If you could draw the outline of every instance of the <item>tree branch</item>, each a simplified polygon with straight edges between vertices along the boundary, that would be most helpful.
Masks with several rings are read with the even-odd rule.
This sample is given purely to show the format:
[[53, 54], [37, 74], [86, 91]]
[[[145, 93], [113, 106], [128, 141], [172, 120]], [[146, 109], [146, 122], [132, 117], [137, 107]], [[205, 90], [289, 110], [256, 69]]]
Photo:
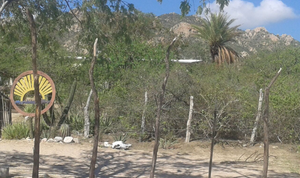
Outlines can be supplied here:
[[15, 0], [6, 0], [8, 1], [3, 1], [3, 3], [1, 7], [0, 8], [0, 15], [6, 7], [13, 1]]
[[80, 25], [82, 28], [83, 30], [83, 26], [82, 23], [79, 19], [75, 14], [71, 8], [68, 1], [66, 0], [65, 1], [72, 14], [80, 24]]

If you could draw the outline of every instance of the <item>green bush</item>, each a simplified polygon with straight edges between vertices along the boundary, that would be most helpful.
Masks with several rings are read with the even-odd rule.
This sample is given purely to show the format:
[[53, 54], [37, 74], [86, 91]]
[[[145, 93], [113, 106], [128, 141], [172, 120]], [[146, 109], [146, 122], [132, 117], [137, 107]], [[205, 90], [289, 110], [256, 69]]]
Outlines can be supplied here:
[[3, 129], [2, 138], [5, 139], [20, 139], [25, 138], [29, 136], [29, 128], [23, 123], [15, 123], [17, 124], [10, 125], [6, 127]]
[[62, 124], [60, 127], [59, 131], [61, 136], [63, 137], [70, 136], [70, 128], [68, 124]]
[[80, 117], [79, 115], [72, 115], [74, 116], [70, 116], [66, 122], [68, 124], [69, 124], [71, 130], [75, 130], [80, 132], [84, 130], [84, 126], [85, 122], [84, 121], [84, 117]]

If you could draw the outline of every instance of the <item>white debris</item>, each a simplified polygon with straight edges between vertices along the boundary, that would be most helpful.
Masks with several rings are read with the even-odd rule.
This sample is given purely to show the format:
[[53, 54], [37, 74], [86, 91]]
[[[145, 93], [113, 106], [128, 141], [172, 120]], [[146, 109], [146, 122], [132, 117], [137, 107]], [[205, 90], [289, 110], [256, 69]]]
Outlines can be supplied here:
[[112, 148], [115, 149], [125, 149], [123, 150], [129, 149], [129, 147], [133, 146], [130, 144], [124, 144], [123, 141], [116, 141], [112, 143]]

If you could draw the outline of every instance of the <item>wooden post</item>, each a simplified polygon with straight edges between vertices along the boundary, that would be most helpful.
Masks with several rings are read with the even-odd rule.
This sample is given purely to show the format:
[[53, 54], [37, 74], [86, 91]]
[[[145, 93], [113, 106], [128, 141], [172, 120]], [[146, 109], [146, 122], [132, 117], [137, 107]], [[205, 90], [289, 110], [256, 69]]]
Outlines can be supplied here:
[[0, 95], [0, 139], [2, 135], [2, 129], [4, 122], [3, 113], [2, 108], [3, 110], [2, 104], [3, 106], [3, 97], [4, 96]]
[[166, 89], [167, 82], [169, 77], [169, 57], [171, 48], [175, 42], [176, 41], [176, 37], [175, 37], [169, 46], [166, 53], [165, 62], [166, 66], [165, 75], [162, 85], [162, 89], [159, 95], [159, 99], [157, 109], [156, 121], [155, 126], [155, 142], [153, 150], [152, 165], [151, 169], [150, 178], [154, 178], [156, 164], [158, 148], [159, 148], [159, 140], [160, 138], [159, 133], [160, 121], [162, 106]]
[[144, 135], [145, 129], [145, 116], [147, 105], [148, 98], [147, 93], [147, 91], [145, 91], [145, 100], [144, 107], [142, 115], [141, 131], [140, 138], [139, 137], [139, 142], [142, 142], [142, 136]]
[[213, 155], [214, 147], [215, 142], [214, 144], [215, 138], [215, 131], [217, 116], [217, 112], [216, 107], [214, 113], [214, 118], [212, 128], [212, 135], [211, 146], [210, 155], [209, 170], [209, 176], [207, 177], [211, 178], [212, 166]]
[[32, 41], [32, 64], [33, 68], [34, 86], [34, 93], [36, 106], [35, 113], [35, 128], [34, 155], [34, 163], [33, 167], [32, 178], [38, 178], [39, 176], [39, 160], [40, 154], [39, 156], [40, 146], [40, 126], [41, 106], [41, 98], [39, 92], [39, 76], [37, 73], [37, 66], [36, 62], [37, 58], [37, 35], [35, 23], [32, 14], [29, 9], [26, 9], [26, 12], [28, 20], [30, 24], [31, 37]]
[[189, 117], [187, 123], [186, 138], [185, 142], [189, 143], [190, 142], [190, 138], [191, 132], [190, 130], [192, 118], [193, 110], [193, 104], [194, 106], [193, 100], [193, 96], [190, 96], [190, 102]]
[[90, 100], [93, 92], [92, 88], [91, 90], [88, 97], [86, 105], [84, 108], [84, 117], [85, 121], [84, 128], [84, 137], [88, 138], [89, 134], [90, 127], [89, 116], [88, 107], [89, 109]]
[[94, 178], [95, 176], [95, 166], [97, 158], [98, 145], [99, 137], [99, 129], [100, 115], [99, 100], [97, 91], [95, 86], [93, 74], [95, 63], [96, 61], [97, 45], [98, 38], [97, 37], [94, 43], [94, 53], [89, 72], [89, 76], [92, 90], [94, 94], [94, 100], [95, 118], [94, 135], [94, 139], [92, 156], [90, 166], [89, 174], [89, 178]]
[[261, 117], [262, 108], [263, 96], [263, 92], [261, 88], [259, 91], [259, 98], [258, 107], [258, 111], [255, 121], [254, 126], [251, 137], [250, 142], [250, 144], [253, 144], [256, 132], [258, 125], [258, 123]]
[[269, 93], [270, 89], [278, 77], [282, 69], [281, 67], [274, 77], [271, 81], [267, 88], [265, 90], [265, 107], [263, 119], [264, 123], [264, 157], [263, 174], [262, 178], [267, 178], [268, 169], [269, 157], [269, 127], [268, 129], [269, 121]]

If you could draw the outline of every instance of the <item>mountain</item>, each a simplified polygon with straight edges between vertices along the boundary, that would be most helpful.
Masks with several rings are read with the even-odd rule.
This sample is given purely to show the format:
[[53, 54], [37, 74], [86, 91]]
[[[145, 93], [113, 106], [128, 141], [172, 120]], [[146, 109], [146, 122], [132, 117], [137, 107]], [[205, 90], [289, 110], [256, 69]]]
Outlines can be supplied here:
[[[235, 43], [230, 43], [229, 45], [238, 52], [243, 57], [256, 53], [260, 51], [273, 51], [279, 48], [285, 48], [289, 46], [300, 46], [300, 42], [294, 39], [289, 35], [284, 34], [280, 36], [281, 35], [275, 35], [269, 32], [263, 27], [258, 27], [252, 30], [249, 29], [242, 32], [242, 35], [237, 38]], [[204, 54], [205, 50], [199, 48], [205, 44], [201, 39], [195, 38], [194, 34], [197, 33], [193, 30], [192, 25], [200, 25], [200, 17], [194, 16], [181, 17], [179, 14], [172, 13], [166, 14], [157, 17], [160, 21], [163, 26], [168, 29], [173, 33], [182, 37], [183, 42], [187, 47], [180, 49], [181, 56], [179, 57], [186, 58], [201, 58]], [[197, 53], [197, 47], [201, 51]]]
[[[200, 25], [200, 17], [196, 16], [190, 16], [182, 17], [181, 15], [174, 13], [170, 13], [155, 17], [151, 21], [153, 20], [153, 28], [150, 30], [157, 30], [152, 33], [155, 34], [148, 42], [156, 44], [157, 43], [161, 43], [168, 45], [173, 37], [180, 35], [180, 39], [178, 43], [176, 52], [177, 58], [184, 59], [195, 59], [210, 60], [210, 55], [208, 47], [206, 43], [201, 39], [195, 37], [196, 31], [192, 27], [192, 25]], [[242, 30], [242, 35], [235, 39], [237, 41], [227, 44], [234, 49], [239, 53], [241, 57], [246, 57], [250, 55], [254, 54], [260, 51], [269, 51], [271, 52], [277, 49], [282, 49], [291, 46], [300, 46], [300, 42], [294, 39], [289, 35], [284, 34], [280, 36], [270, 33], [263, 27], [258, 27], [252, 30], [249, 29], [244, 31]], [[69, 51], [75, 51], [76, 37], [81, 30], [79, 24], [75, 23], [71, 28], [69, 34], [64, 38], [60, 40]], [[82, 13], [78, 10], [74, 12], [78, 18], [82, 19]], [[85, 54], [88, 52], [85, 48], [79, 51], [80, 54]], [[163, 29], [162, 31], [160, 27], [158, 29], [157, 26], [161, 26]]]

